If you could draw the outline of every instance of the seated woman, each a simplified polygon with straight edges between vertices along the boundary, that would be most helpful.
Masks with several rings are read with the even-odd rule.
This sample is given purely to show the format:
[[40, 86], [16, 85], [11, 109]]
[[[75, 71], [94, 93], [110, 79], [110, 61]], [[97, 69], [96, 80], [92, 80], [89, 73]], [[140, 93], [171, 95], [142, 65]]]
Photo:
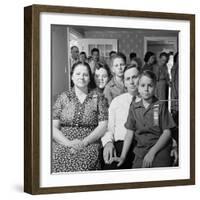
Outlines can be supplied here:
[[111, 73], [109, 68], [107, 64], [99, 63], [98, 63], [95, 69], [94, 73], [94, 77], [96, 88], [100, 93], [103, 93], [103, 91], [106, 85], [109, 81], [111, 78]]
[[99, 93], [95, 90], [91, 90], [91, 78], [92, 76], [89, 64], [78, 62], [72, 66], [71, 76], [73, 85], [72, 91], [63, 92], [58, 98], [53, 108], [53, 131], [52, 154], [52, 173], [61, 172], [66, 172], [94, 170], [97, 170], [101, 168], [101, 144], [100, 139], [104, 134], [107, 128], [108, 106], [107, 101], [102, 94]]

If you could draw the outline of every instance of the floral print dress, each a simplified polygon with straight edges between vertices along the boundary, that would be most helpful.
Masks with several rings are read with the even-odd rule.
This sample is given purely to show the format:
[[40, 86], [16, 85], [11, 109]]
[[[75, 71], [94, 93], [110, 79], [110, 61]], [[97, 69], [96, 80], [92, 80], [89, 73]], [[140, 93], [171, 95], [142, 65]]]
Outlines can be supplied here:
[[[96, 91], [89, 92], [86, 98], [81, 104], [76, 95], [74, 90], [70, 91], [64, 92], [59, 96], [53, 107], [53, 120], [60, 120], [60, 129], [63, 134], [68, 140], [72, 140], [77, 139], [82, 140], [90, 134], [98, 125], [99, 121], [104, 121], [108, 119], [108, 105], [107, 101], [102, 94]], [[70, 148], [62, 145], [53, 140], [52, 143], [52, 173], [63, 172], [84, 171], [93, 170], [97, 170], [101, 168], [100, 158], [101, 152], [100, 150], [101, 146], [100, 140], [90, 144], [78, 151], [71, 153]]]

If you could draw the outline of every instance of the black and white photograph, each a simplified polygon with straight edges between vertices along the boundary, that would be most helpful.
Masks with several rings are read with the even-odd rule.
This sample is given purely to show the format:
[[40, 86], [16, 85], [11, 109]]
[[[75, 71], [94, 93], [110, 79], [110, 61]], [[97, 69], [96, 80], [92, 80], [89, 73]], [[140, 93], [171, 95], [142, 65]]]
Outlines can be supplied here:
[[195, 181], [195, 146], [194, 123], [195, 119], [194, 106], [195, 87], [194, 56], [194, 16], [189, 14], [167, 13], [156, 13], [152, 12], [89, 8], [76, 8], [70, 7], [33, 5], [25, 9], [25, 75], [26, 79], [25, 94], [25, 131], [30, 134], [25, 134], [25, 165], [24, 169], [25, 179], [25, 191], [32, 194], [89, 191], [154, 187], [182, 185], [192, 185]]
[[51, 173], [105, 170], [119, 170], [143, 168], [178, 167], [179, 159], [179, 84], [179, 51], [178, 47], [179, 31], [169, 30], [137, 29], [103, 27], [59, 25], [53, 24], [51, 28], [51, 57], [52, 86], [51, 90], [52, 104], [52, 142]]

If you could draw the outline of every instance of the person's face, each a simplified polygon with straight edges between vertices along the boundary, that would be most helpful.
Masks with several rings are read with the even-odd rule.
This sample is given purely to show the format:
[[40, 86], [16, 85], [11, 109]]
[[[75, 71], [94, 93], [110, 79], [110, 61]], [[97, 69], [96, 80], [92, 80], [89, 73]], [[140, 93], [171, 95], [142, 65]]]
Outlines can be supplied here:
[[165, 65], [167, 62], [167, 57], [165, 56], [161, 56], [159, 60], [161, 66]]
[[101, 69], [96, 69], [95, 72], [95, 82], [98, 88], [102, 89], [105, 88], [106, 84], [107, 84], [109, 79], [107, 71], [103, 68], [99, 68]]
[[77, 58], [78, 60], [79, 55], [79, 51], [77, 47], [73, 47], [72, 51], [71, 49], [71, 54], [72, 58], [76, 60]]
[[154, 64], [156, 59], [155, 55], [153, 55], [149, 58], [148, 63], [149, 64]]
[[86, 58], [85, 54], [80, 54], [80, 60], [81, 62], [85, 62]]
[[113, 72], [116, 76], [121, 77], [123, 76], [123, 72], [125, 67], [125, 63], [123, 59], [121, 58], [116, 58], [113, 60], [112, 69]]
[[99, 52], [95, 51], [94, 51], [92, 55], [94, 61], [98, 62], [99, 60]]
[[147, 100], [149, 100], [154, 94], [155, 86], [152, 80], [151, 78], [150, 80], [150, 78], [146, 76], [142, 76], [139, 81], [138, 90], [140, 95], [142, 99]]
[[79, 88], [83, 88], [87, 87], [90, 81], [90, 78], [89, 73], [87, 67], [81, 64], [80, 64], [76, 66], [72, 75], [72, 80], [75, 86]]
[[134, 94], [137, 90], [138, 85], [139, 71], [138, 72], [137, 68], [134, 67], [134, 68], [129, 69], [125, 71], [124, 76], [124, 84], [130, 94]]

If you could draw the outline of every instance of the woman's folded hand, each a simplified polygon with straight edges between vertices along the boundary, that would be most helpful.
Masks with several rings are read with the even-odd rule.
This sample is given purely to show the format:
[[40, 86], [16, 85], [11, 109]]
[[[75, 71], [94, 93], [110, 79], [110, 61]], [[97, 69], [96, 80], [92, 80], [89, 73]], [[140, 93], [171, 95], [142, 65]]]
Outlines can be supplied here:
[[68, 145], [70, 147], [77, 151], [82, 150], [80, 149], [84, 148], [84, 144], [83, 141], [76, 139], [71, 141], [70, 141]]

